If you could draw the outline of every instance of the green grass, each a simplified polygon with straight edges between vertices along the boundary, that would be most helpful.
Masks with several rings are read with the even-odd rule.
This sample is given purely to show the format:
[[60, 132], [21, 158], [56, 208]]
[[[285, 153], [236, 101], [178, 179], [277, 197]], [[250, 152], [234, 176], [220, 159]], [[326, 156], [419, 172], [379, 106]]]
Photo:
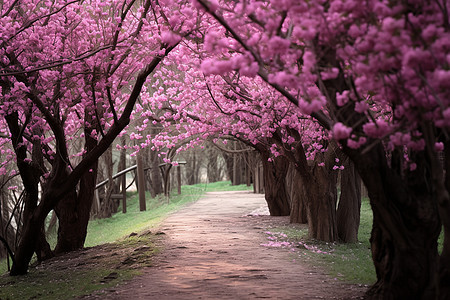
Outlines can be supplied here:
[[178, 209], [183, 205], [198, 200], [206, 191], [229, 191], [251, 189], [245, 185], [232, 186], [229, 181], [224, 181], [215, 183], [190, 185], [182, 186], [182, 194], [178, 195], [176, 190], [172, 191], [168, 205], [167, 200], [164, 196], [160, 195], [155, 198], [151, 198], [148, 192], [146, 195], [146, 204], [147, 210], [143, 212], [139, 212], [138, 194], [133, 194], [127, 200], [127, 214], [121, 213], [121, 206], [118, 213], [107, 219], [98, 219], [90, 221], [88, 228], [88, 233], [86, 239], [85, 246], [88, 247], [114, 241], [128, 235], [133, 232], [138, 232], [150, 227], [154, 227], [160, 223], [167, 214]]
[[102, 288], [106, 288], [114, 286], [121, 281], [128, 280], [138, 273], [134, 270], [122, 270], [118, 273], [118, 278], [107, 282], [101, 280], [111, 273], [111, 270], [104, 268], [89, 269], [88, 273], [85, 269], [81, 270], [54, 270], [50, 271], [44, 270], [32, 270], [27, 276], [15, 277], [4, 276], [0, 277], [0, 299], [4, 300], [11, 299], [60, 299], [58, 300], [70, 299], [93, 292]]
[[102, 219], [96, 219], [89, 222], [85, 246], [89, 247], [114, 241], [127, 235], [133, 232], [139, 232], [150, 227], [154, 227], [160, 223], [167, 214], [190, 202], [198, 200], [204, 192], [204, 189], [197, 186], [182, 186], [182, 194], [172, 193], [168, 204], [164, 196], [158, 196], [155, 198], [151, 198], [149, 193], [146, 193], [146, 211], [140, 212], [139, 207], [138, 194], [136, 193], [127, 198], [127, 213], [121, 213], [122, 208], [119, 206], [119, 212], [115, 214], [110, 218]]
[[[248, 186], [244, 184], [240, 185], [231, 185], [231, 181], [222, 181], [218, 182], [205, 184], [203, 186], [204, 187], [206, 192], [215, 191], [236, 191], [249, 190], [253, 190], [253, 186]], [[199, 186], [202, 186], [200, 183]]]
[[[335, 278], [344, 280], [351, 283], [360, 284], [373, 284], [376, 280], [376, 275], [371, 256], [369, 239], [372, 225], [372, 212], [367, 198], [362, 200], [361, 213], [361, 218], [358, 237], [359, 242], [355, 243], [327, 243], [309, 239], [307, 226], [291, 226], [274, 228], [270, 230], [278, 238], [296, 243], [300, 242], [308, 248], [300, 247], [291, 255], [297, 255], [296, 259], [306, 261], [311, 264], [320, 266]], [[286, 235], [284, 238], [275, 233], [282, 233]]]

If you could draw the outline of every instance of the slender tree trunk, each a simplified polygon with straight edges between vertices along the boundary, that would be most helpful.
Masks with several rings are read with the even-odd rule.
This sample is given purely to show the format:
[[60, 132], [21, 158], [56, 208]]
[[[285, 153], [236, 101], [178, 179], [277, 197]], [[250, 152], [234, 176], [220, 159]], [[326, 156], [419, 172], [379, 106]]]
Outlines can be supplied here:
[[156, 197], [156, 195], [163, 193], [162, 180], [161, 173], [159, 169], [159, 159], [156, 151], [151, 151], [151, 156], [152, 162], [151, 166], [152, 166], [151, 170], [152, 184], [152, 197]]
[[107, 151], [103, 154], [102, 158], [104, 162], [104, 168], [106, 169], [106, 173], [108, 181], [106, 185], [106, 190], [105, 195], [101, 204], [99, 215], [100, 218], [111, 218], [112, 214], [117, 212], [118, 204], [117, 199], [113, 199], [111, 196], [116, 193], [117, 193], [118, 189], [115, 181], [112, 179], [113, 175], [113, 169], [114, 163], [112, 157], [112, 147], [110, 146]]
[[[121, 187], [122, 201], [122, 213], [126, 213], [127, 206], [126, 201], [126, 190], [127, 186], [126, 179], [126, 173], [124, 174], [118, 178], [118, 182], [119, 182]], [[126, 145], [126, 141], [124, 136], [121, 137], [121, 142], [122, 148], [120, 151], [120, 156], [118, 166], [118, 172], [122, 171], [126, 169], [126, 150], [124, 146]]]
[[222, 154], [225, 162], [226, 172], [227, 175], [233, 186], [233, 156], [232, 154], [228, 154], [223, 151], [222, 150]]
[[137, 179], [138, 187], [139, 203], [140, 211], [146, 211], [146, 207], [145, 182], [145, 175], [143, 162], [142, 155], [144, 155], [140, 152], [138, 152], [136, 157], [137, 167]]
[[358, 232], [360, 221], [361, 195], [361, 181], [359, 175], [356, 170], [353, 163], [351, 162], [349, 158], [344, 158], [344, 169], [341, 173], [341, 191], [338, 208], [337, 209], [337, 228], [340, 241], [348, 243], [354, 243], [358, 241]]

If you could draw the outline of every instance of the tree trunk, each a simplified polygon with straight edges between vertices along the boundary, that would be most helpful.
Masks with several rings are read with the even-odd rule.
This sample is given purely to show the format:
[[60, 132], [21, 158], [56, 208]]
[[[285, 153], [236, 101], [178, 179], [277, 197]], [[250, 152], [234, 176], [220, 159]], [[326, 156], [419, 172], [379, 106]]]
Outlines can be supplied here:
[[28, 272], [28, 265], [35, 251], [39, 236], [40, 230], [44, 220], [41, 216], [42, 214], [37, 211], [33, 211], [35, 212], [25, 220], [22, 228], [21, 239], [14, 256], [14, 261], [10, 273], [11, 276], [24, 275]]
[[[298, 141], [294, 149], [291, 161], [295, 163], [295, 167], [301, 180], [301, 187], [305, 193], [307, 217], [310, 237], [316, 239], [329, 242], [335, 241], [337, 238], [336, 213], [337, 191], [336, 187], [337, 181], [337, 172], [333, 170], [335, 156], [332, 150], [336, 145], [330, 144], [326, 153], [317, 153], [314, 162], [307, 162], [306, 155], [303, 146], [300, 141], [300, 137], [297, 137]], [[318, 165], [323, 162], [323, 166]]]
[[[152, 183], [152, 192], [153, 190], [155, 196], [159, 194], [163, 193], [162, 180], [161, 174], [159, 168], [159, 159], [156, 151], [151, 151], [152, 163], [151, 173]], [[153, 198], [153, 193], [152, 196]]]
[[226, 170], [226, 174], [229, 179], [231, 182], [232, 185], [233, 183], [233, 155], [231, 154], [225, 153], [227, 152], [222, 151], [222, 155], [224, 159], [225, 163]]
[[97, 163], [91, 168], [92, 172], [87, 172], [80, 181], [80, 185], [78, 194], [74, 191], [68, 195], [57, 204], [55, 211], [59, 219], [58, 236], [58, 240], [55, 249], [55, 254], [69, 252], [83, 248], [87, 232], [87, 226], [89, 221], [90, 213], [94, 195], [97, 172]]
[[435, 295], [435, 285], [438, 268], [437, 238], [440, 230], [440, 224], [436, 204], [431, 195], [429, 180], [430, 176], [429, 171], [424, 167], [427, 163], [424, 156], [416, 158], [417, 168], [414, 172], [408, 173], [406, 178], [401, 178], [396, 171], [388, 167], [384, 150], [382, 144], [378, 144], [364, 153], [345, 148], [346, 153], [351, 157], [368, 190], [374, 217], [371, 240], [372, 257], [377, 275], [377, 281], [368, 292], [369, 297], [376, 299], [433, 299]]
[[36, 251], [37, 260], [39, 261], [43, 261], [51, 258], [54, 257], [54, 253], [53, 253], [49, 244], [46, 239], [46, 234], [44, 229], [44, 225], [43, 225], [39, 233], [39, 235], [37, 243]]
[[321, 241], [332, 242], [337, 240], [336, 212], [337, 192], [336, 186], [337, 182], [337, 173], [332, 171], [326, 167], [321, 167], [316, 164], [312, 169], [311, 176], [302, 176], [302, 186], [305, 187], [305, 191], [307, 196], [307, 210], [309, 234], [310, 237]]
[[[439, 259], [439, 299], [450, 299], [450, 231], [450, 206], [448, 202], [446, 203], [438, 203], [443, 226], [444, 230], [444, 243], [442, 252]], [[447, 192], [450, 192], [450, 141], [446, 141], [444, 147], [444, 159], [443, 164], [445, 171], [445, 188]]]
[[354, 243], [358, 241], [358, 232], [360, 221], [361, 195], [361, 181], [359, 175], [356, 170], [353, 163], [351, 162], [349, 158], [344, 158], [344, 169], [341, 173], [341, 192], [337, 212], [337, 227], [339, 240], [346, 243]]
[[107, 151], [102, 156], [104, 164], [104, 168], [106, 169], [106, 173], [108, 181], [106, 185], [106, 190], [102, 203], [101, 201], [101, 206], [99, 214], [98, 213], [99, 218], [110, 218], [113, 214], [117, 212], [118, 204], [118, 200], [111, 197], [114, 194], [118, 193], [118, 186], [113, 179], [113, 168], [114, 164], [112, 156], [112, 147], [109, 147]]
[[[122, 202], [122, 212], [126, 214], [127, 207], [126, 200], [126, 190], [127, 186], [126, 179], [126, 173], [124, 174], [118, 178], [119, 185], [121, 186]], [[126, 151], [125, 147], [126, 145], [126, 141], [124, 135], [123, 137], [122, 135], [121, 140], [122, 149], [120, 150], [120, 154], [118, 166], [118, 172], [122, 171], [126, 169]]]
[[77, 212], [77, 195], [75, 191], [73, 191], [60, 201], [54, 209], [58, 218], [59, 222], [58, 231], [58, 237], [57, 244], [55, 248], [55, 254], [58, 254], [68, 252], [79, 249], [83, 247], [85, 237], [78, 227], [80, 222]]
[[[84, 246], [85, 239], [87, 234], [87, 227], [89, 220], [91, 208], [94, 196], [98, 167], [98, 159], [91, 167], [91, 169], [86, 171], [79, 181], [79, 190], [77, 194], [75, 188], [70, 192], [66, 194], [64, 198], [58, 202], [54, 210], [57, 215], [59, 220], [58, 235], [58, 240], [54, 252], [58, 254], [80, 249]], [[85, 128], [85, 148], [87, 152], [91, 151], [97, 144], [97, 140], [91, 137], [91, 128]], [[59, 183], [65, 179], [59, 178], [50, 188], [58, 189]]]
[[290, 223], [294, 223], [307, 224], [307, 212], [306, 208], [307, 198], [304, 187], [301, 180], [300, 175], [291, 162], [289, 168], [286, 183], [291, 205], [290, 219]]
[[289, 196], [286, 190], [286, 177], [289, 166], [289, 163], [285, 157], [281, 156], [275, 157], [272, 162], [268, 162], [269, 152], [262, 152], [261, 155], [262, 156], [264, 183], [265, 197], [269, 210], [271, 216], [288, 216], [290, 212]]

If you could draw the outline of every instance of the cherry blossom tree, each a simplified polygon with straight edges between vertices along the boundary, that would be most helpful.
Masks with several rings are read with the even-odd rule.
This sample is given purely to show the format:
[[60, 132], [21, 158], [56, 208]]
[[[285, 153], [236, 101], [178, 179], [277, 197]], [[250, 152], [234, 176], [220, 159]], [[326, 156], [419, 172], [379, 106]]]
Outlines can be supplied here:
[[[193, 20], [183, 22], [184, 14], [193, 14], [188, 4], [160, 1], [162, 7], [151, 1], [114, 0], [108, 1], [30, 1], [3, 1], [1, 8], [1, 45], [0, 50], [2, 55], [0, 81], [2, 95], [1, 115], [14, 149], [14, 159], [8, 160], [17, 164], [26, 194], [24, 220], [20, 242], [16, 251], [11, 275], [25, 274], [32, 255], [35, 250], [40, 258], [50, 253], [42, 231], [44, 219], [53, 208], [57, 211], [60, 225], [56, 251], [63, 252], [73, 250], [83, 246], [95, 182], [98, 159], [130, 121], [131, 114], [147, 77], [154, 71], [162, 60], [194, 26]], [[83, 139], [84, 149], [79, 153], [70, 153], [71, 143]], [[166, 14], [168, 10], [174, 12], [170, 20]], [[39, 185], [43, 191], [39, 196]]]
[[[449, 116], [449, 85], [448, 74], [450, 42], [448, 5], [446, 1], [365, 1], [363, 6], [357, 1], [245, 1], [220, 3], [200, 0], [195, 2], [198, 8], [209, 13], [226, 31], [226, 35], [211, 31], [205, 37], [205, 44], [208, 39], [218, 55], [203, 62], [202, 71], [212, 74], [226, 74], [236, 70], [248, 76], [258, 76], [299, 108], [301, 112], [312, 116], [331, 134], [354, 163], [368, 190], [374, 216], [371, 242], [373, 258], [378, 280], [368, 293], [377, 298], [428, 298], [433, 297], [448, 298], [449, 260], [449, 171], [448, 140]], [[437, 250], [437, 238], [441, 229], [441, 221], [444, 229], [444, 249], [439, 257]], [[444, 164], [440, 163], [438, 154], [444, 150]], [[222, 54], [231, 52], [235, 54], [232, 59]], [[236, 43], [225, 43], [232, 37]]]

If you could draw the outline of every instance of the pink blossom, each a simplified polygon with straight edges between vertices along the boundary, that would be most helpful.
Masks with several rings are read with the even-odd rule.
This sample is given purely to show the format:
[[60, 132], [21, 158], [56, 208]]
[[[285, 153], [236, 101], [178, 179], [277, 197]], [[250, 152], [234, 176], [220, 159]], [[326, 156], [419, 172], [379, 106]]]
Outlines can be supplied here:
[[288, 50], [290, 45], [290, 41], [286, 39], [282, 38], [278, 36], [275, 36], [270, 39], [269, 44], [271, 46], [271, 50], [272, 50], [274, 54], [283, 54]]
[[349, 91], [347, 90], [345, 90], [341, 93], [337, 92], [336, 95], [336, 101], [338, 106], [344, 106], [349, 100]]
[[363, 101], [364, 102], [356, 102], [355, 105], [355, 111], [361, 113], [362, 113], [366, 112], [369, 108], [369, 104]]
[[350, 128], [346, 126], [340, 122], [336, 122], [338, 123], [335, 123], [332, 130], [333, 138], [337, 140], [346, 139], [349, 137], [351, 132], [352, 132], [352, 128]]
[[356, 149], [357, 149], [362, 146], [361, 145], [365, 144], [366, 140], [366, 138], [365, 137], [361, 137], [356, 141], [353, 139], [348, 139], [347, 141], [347, 145], [349, 148]]
[[441, 142], [437, 142], [434, 147], [435, 149], [435, 151], [443, 151], [444, 149], [444, 144]]
[[376, 120], [376, 123], [367, 123], [363, 125], [363, 129], [367, 136], [374, 138], [380, 138], [388, 134], [391, 130], [389, 124], [383, 120]]
[[161, 41], [166, 44], [170, 46], [173, 46], [177, 44], [181, 39], [181, 37], [177, 34], [171, 31], [165, 31], [161, 33]]

